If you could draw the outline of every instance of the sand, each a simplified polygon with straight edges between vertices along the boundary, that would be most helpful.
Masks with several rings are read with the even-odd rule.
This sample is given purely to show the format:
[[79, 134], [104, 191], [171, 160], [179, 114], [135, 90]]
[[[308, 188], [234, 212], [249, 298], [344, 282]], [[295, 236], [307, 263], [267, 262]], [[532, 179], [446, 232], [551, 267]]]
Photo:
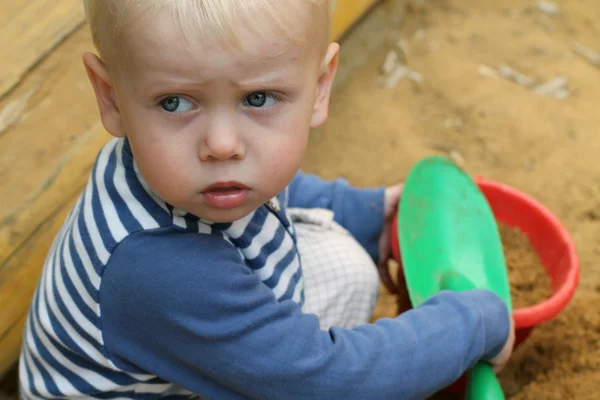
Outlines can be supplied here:
[[511, 289], [511, 296], [513, 307], [518, 308], [526, 307], [538, 304], [545, 300], [551, 296], [551, 281], [542, 264], [539, 258], [526, 236], [517, 229], [500, 224], [500, 235], [503, 243], [504, 253]]

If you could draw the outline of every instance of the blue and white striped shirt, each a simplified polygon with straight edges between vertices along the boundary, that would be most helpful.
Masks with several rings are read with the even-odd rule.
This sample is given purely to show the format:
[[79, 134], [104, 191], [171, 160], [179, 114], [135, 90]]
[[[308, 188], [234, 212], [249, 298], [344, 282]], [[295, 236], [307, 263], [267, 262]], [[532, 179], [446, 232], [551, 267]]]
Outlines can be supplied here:
[[[286, 212], [289, 203], [296, 207], [320, 207], [334, 210], [337, 221], [347, 228], [364, 246], [373, 258], [377, 258], [377, 240], [380, 232], [383, 189], [358, 189], [350, 187], [343, 179], [329, 182], [299, 172], [287, 190], [243, 219], [230, 223], [210, 223], [169, 205], [152, 192], [139, 172], [126, 139], [113, 139], [101, 150], [86, 187], [52, 244], [32, 304], [26, 327], [20, 365], [20, 378], [23, 398], [190, 398], [192, 390], [219, 398], [233, 398], [218, 379], [211, 376], [212, 365], [199, 358], [193, 367], [202, 378], [196, 377], [191, 385], [183, 372], [170, 378], [169, 369], [177, 360], [162, 361], [155, 344], [144, 341], [138, 331], [154, 317], [158, 318], [153, 325], [142, 328], [155, 332], [154, 340], [180, 342], [177, 330], [169, 326], [171, 318], [188, 335], [187, 340], [193, 344], [195, 334], [207, 340], [223, 339], [233, 321], [219, 321], [220, 315], [234, 315], [236, 307], [248, 308], [255, 302], [276, 300], [268, 307], [282, 307], [262, 317], [264, 325], [281, 313], [297, 313], [304, 300], [301, 262], [295, 246], [295, 232]], [[248, 286], [256, 285], [256, 297], [236, 298]], [[210, 284], [229, 277], [233, 284], [229, 289]], [[198, 293], [188, 292], [188, 282], [205, 277], [197, 286]], [[122, 316], [121, 311], [131, 312], [143, 319], [136, 324], [133, 318]], [[207, 295], [222, 299], [222, 303], [210, 307]], [[191, 307], [198, 315], [179, 315], [178, 311]], [[252, 335], [250, 326], [246, 332], [230, 332], [231, 336]], [[135, 346], [142, 346], [132, 355], [124, 355]], [[147, 290], [166, 290], [148, 295]], [[195, 326], [203, 317], [205, 326]], [[234, 268], [236, 273], [226, 274], [228, 269]], [[235, 304], [242, 299], [248, 304]]]

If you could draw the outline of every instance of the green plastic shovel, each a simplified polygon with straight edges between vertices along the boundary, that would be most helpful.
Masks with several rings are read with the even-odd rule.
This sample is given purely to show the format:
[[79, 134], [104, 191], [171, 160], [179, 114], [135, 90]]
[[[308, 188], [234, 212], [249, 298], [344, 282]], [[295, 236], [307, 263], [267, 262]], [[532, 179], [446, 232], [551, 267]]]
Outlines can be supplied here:
[[[426, 300], [443, 290], [463, 291], [473, 289], [488, 289], [499, 295], [506, 303], [512, 313], [512, 306], [509, 283], [502, 245], [496, 221], [486, 199], [474, 181], [448, 158], [432, 156], [422, 160], [413, 167], [405, 183], [398, 213], [398, 237], [406, 283], [412, 306], [416, 307]], [[469, 373], [466, 398], [474, 400], [505, 399], [502, 389], [489, 363], [481, 361], [474, 366]]]

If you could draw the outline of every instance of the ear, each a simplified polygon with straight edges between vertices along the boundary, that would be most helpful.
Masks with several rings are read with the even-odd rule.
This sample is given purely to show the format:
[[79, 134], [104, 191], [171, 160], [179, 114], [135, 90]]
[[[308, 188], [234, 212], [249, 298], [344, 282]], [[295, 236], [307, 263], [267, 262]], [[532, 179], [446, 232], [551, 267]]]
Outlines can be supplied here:
[[335, 76], [337, 72], [339, 55], [339, 45], [336, 43], [330, 43], [318, 81], [317, 94], [311, 121], [311, 127], [315, 128], [324, 123], [327, 118], [332, 86]]
[[98, 58], [95, 54], [89, 53], [83, 54], [83, 61], [86, 71], [94, 90], [99, 108], [101, 119], [106, 130], [112, 135], [116, 137], [125, 137], [125, 132], [121, 114], [116, 101], [116, 93], [111, 79], [109, 76], [108, 71], [103, 61]]

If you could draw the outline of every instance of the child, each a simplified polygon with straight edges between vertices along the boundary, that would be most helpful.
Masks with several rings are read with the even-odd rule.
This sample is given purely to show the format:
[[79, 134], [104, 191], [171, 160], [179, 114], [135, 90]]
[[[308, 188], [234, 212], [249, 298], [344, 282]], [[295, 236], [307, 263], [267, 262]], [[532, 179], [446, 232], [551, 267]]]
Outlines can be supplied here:
[[[399, 317], [368, 323], [377, 296], [378, 282], [375, 261], [384, 266], [389, 253], [388, 229], [401, 188], [357, 189], [340, 179], [330, 182], [299, 172], [310, 129], [326, 121], [331, 85], [337, 69], [338, 45], [329, 41], [334, 0], [89, 0], [84, 4], [100, 57], [86, 53], [83, 60], [97, 98], [103, 125], [115, 138], [100, 151], [88, 183], [51, 247], [31, 308], [19, 366], [22, 398], [80, 398], [343, 399], [421, 399], [448, 385], [481, 358], [501, 370], [511, 352], [513, 338], [508, 311], [500, 298], [486, 291], [445, 292]], [[390, 279], [381, 266], [382, 279]]]

